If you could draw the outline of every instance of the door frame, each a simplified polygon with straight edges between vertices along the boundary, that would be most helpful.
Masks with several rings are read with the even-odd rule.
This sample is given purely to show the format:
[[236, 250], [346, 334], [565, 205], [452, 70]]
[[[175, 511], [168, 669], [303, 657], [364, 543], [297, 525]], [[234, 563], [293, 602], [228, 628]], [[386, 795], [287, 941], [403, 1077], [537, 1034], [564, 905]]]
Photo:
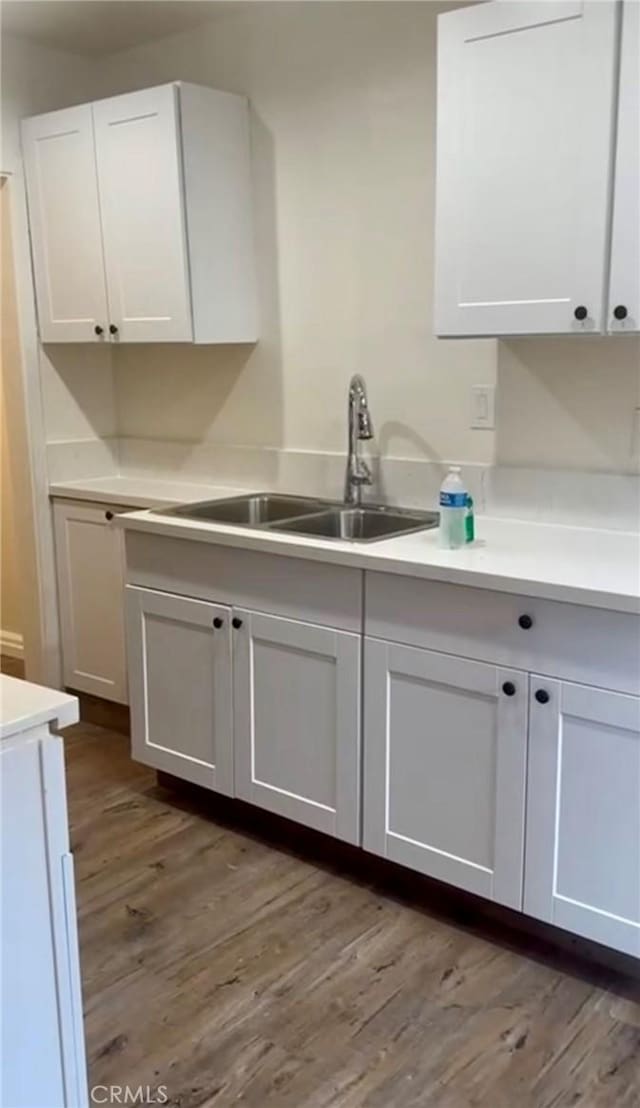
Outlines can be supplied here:
[[22, 169], [17, 165], [15, 171], [6, 168], [0, 175], [0, 197], [3, 227], [3, 265], [7, 265], [12, 279], [8, 293], [3, 281], [3, 315], [11, 311], [14, 339], [7, 364], [2, 367], [8, 421], [12, 429], [11, 455], [14, 461], [11, 476], [20, 493], [21, 512], [15, 522], [28, 586], [24, 591], [23, 625], [23, 649], [26, 675], [29, 680], [60, 688], [62, 675], [52, 516], [49, 500], [49, 481], [46, 451], [46, 434], [41, 391], [40, 351], [32, 277], [25, 187]]

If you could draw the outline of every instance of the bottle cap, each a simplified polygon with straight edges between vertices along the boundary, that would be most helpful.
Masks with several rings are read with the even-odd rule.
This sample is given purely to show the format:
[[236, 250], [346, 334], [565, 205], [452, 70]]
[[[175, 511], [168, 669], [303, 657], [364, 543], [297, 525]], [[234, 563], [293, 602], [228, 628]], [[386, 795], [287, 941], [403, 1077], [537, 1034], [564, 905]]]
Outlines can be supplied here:
[[456, 473], [460, 473], [461, 469], [462, 468], [458, 465], [450, 465], [449, 468], [449, 472]]

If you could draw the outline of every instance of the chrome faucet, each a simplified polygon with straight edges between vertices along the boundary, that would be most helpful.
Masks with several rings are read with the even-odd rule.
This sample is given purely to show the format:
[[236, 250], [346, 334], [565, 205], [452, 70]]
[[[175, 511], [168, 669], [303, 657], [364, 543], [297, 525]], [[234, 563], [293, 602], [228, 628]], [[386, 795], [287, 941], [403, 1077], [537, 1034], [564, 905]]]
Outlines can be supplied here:
[[359, 453], [358, 442], [362, 440], [369, 440], [373, 438], [373, 428], [368, 406], [365, 382], [360, 374], [356, 374], [351, 378], [348, 396], [348, 452], [344, 499], [347, 504], [356, 505], [361, 503], [363, 486], [373, 484], [371, 469]]

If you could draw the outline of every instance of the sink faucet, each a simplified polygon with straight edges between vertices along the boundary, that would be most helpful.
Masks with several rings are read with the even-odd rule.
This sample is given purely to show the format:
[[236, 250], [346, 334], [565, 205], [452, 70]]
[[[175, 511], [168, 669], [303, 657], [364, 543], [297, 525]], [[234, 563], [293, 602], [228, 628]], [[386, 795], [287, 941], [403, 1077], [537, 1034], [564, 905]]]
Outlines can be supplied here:
[[373, 428], [368, 406], [365, 382], [360, 374], [356, 374], [351, 378], [348, 396], [348, 457], [347, 462], [344, 499], [347, 504], [358, 506], [361, 502], [363, 485], [372, 485], [373, 480], [370, 468], [366, 462], [359, 454], [358, 445], [359, 441], [373, 439]]

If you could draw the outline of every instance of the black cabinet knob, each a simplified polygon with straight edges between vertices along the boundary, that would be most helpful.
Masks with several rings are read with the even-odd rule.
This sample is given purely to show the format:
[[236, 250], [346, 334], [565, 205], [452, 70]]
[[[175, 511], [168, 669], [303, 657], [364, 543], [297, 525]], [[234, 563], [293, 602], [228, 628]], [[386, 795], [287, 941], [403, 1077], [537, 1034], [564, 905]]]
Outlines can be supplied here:
[[106, 511], [105, 512], [105, 518], [107, 521], [111, 521], [114, 517], [114, 513], [112, 511], [108, 510]]
[[241, 629], [243, 620], [237, 617], [232, 618], [232, 625], [234, 629]]
[[531, 616], [527, 614], [524, 614], [519, 617], [518, 622], [521, 629], [528, 630], [532, 628], [533, 624], [533, 620]]
[[574, 316], [577, 320], [582, 321], [586, 319], [588, 314], [587, 307], [580, 305], [575, 308], [574, 312]]
[[94, 333], [98, 336], [102, 335], [104, 330], [104, 329], [101, 325], [97, 324], [94, 327]]
[[537, 702], [541, 704], [545, 704], [549, 702], [550, 697], [548, 692], [544, 689], [538, 689], [535, 693], [535, 698]]
[[109, 326], [109, 330], [110, 334], [114, 335], [118, 333], [118, 327], [114, 324], [110, 324]]
[[216, 629], [221, 629], [223, 626], [223, 619], [219, 617], [215, 617], [213, 620], [213, 627]]
[[506, 681], [502, 686], [503, 693], [507, 696], [511, 697], [515, 695], [516, 691], [516, 687], [514, 683], [510, 681]]
[[627, 317], [628, 313], [626, 306], [622, 305], [618, 305], [613, 309], [613, 314], [616, 320], [623, 320]]

